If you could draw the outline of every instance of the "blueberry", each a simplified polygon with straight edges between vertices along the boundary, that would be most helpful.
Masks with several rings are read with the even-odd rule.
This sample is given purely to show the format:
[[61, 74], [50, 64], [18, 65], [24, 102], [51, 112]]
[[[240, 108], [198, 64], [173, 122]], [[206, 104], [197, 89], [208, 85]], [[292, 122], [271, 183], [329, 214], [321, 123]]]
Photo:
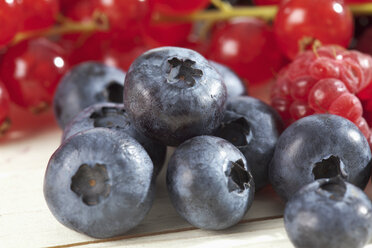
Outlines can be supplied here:
[[319, 115], [313, 115], [300, 119], [287, 128], [278, 139], [273, 158], [269, 168], [269, 178], [271, 183], [278, 194], [285, 199], [289, 199], [297, 191], [303, 186], [317, 179], [339, 176], [361, 188], [365, 187], [369, 179], [371, 166], [371, 151], [365, 137], [353, 123], [342, 117], [334, 115], [324, 114]]
[[93, 104], [100, 102], [106, 102], [123, 103], [123, 89], [125, 74], [122, 70], [102, 64], [94, 62], [86, 62], [76, 66], [63, 77], [57, 88], [54, 98], [54, 111], [57, 121], [61, 128], [64, 128], [67, 123], [76, 115], [85, 108]]
[[107, 103], [98, 103], [86, 108], [81, 112], [64, 128], [63, 139], [64, 140], [79, 132], [93, 128], [100, 127], [119, 129], [128, 134], [135, 139], [145, 148], [152, 160], [154, 165], [154, 174], [158, 175], [164, 163], [166, 154], [166, 147], [160, 143], [145, 136], [137, 131], [127, 115], [123, 104]]
[[246, 89], [245, 84], [241, 78], [227, 66], [221, 64], [214, 61], [209, 60], [209, 63], [215, 68], [218, 73], [220, 73], [226, 86], [228, 98], [234, 98], [238, 96], [246, 95], [247, 93]]
[[261, 101], [252, 97], [242, 96], [229, 100], [227, 103], [225, 116], [220, 127], [216, 130], [215, 135], [225, 139], [229, 141], [241, 151], [245, 157], [254, 179], [256, 190], [260, 189], [268, 183], [268, 167], [272, 158], [277, 140], [283, 127], [282, 121], [279, 115], [272, 107]]
[[217, 230], [227, 228], [235, 224], [241, 220], [253, 202], [254, 192], [254, 183], [245, 159], [241, 152], [229, 142], [221, 138], [209, 136], [198, 136], [186, 141], [177, 148], [169, 161], [166, 179], [167, 186], [170, 198], [173, 205], [179, 214], [194, 226], [205, 229]]
[[140, 223], [150, 209], [154, 196], [153, 167], [150, 157], [139, 143], [125, 133], [106, 128], [94, 128], [77, 134], [68, 139], [58, 148], [49, 161], [44, 180], [44, 196], [48, 206], [54, 216], [64, 225], [75, 230], [97, 238], [107, 238], [123, 234]]
[[372, 236], [372, 206], [371, 202], [362, 190], [338, 178], [320, 179], [304, 187], [292, 197], [286, 206], [284, 216], [285, 228], [290, 239], [295, 247], [308, 248], [362, 248], [369, 241]]
[[136, 59], [130, 67], [125, 80], [124, 91], [124, 103], [128, 113], [137, 128], [146, 135], [161, 141], [166, 145], [175, 146], [192, 137], [204, 134], [210, 134], [218, 127], [225, 111], [226, 87], [221, 77], [203, 56], [192, 50], [174, 47], [164, 47], [150, 50]]

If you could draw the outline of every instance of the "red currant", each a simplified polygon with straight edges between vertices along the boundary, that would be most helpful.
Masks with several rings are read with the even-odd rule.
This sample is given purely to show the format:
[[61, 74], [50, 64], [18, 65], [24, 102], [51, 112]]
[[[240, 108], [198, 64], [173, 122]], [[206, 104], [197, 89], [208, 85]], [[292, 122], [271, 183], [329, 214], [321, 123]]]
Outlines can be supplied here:
[[134, 60], [139, 56], [145, 52], [150, 49], [150, 48], [143, 44], [137, 44], [132, 47], [128, 46], [129, 47], [115, 47], [113, 46], [106, 50], [102, 59], [103, 60], [101, 61], [110, 66], [114, 66], [120, 68], [125, 71], [127, 71]]
[[288, 0], [283, 2], [280, 6], [274, 22], [274, 28], [277, 41], [281, 49], [288, 57], [293, 59], [298, 52], [307, 47], [315, 40], [319, 40], [324, 44], [337, 44], [344, 47], [348, 46], [351, 40], [353, 33], [353, 21], [351, 13], [349, 9], [342, 0]]
[[65, 13], [66, 9], [67, 10], [72, 6], [80, 1], [81, 0], [59, 0], [60, 8], [63, 13]]
[[68, 67], [65, 58], [65, 54], [62, 48], [56, 44], [44, 38], [25, 41], [9, 48], [7, 52], [4, 56], [0, 65], [0, 77], [8, 89], [12, 101], [21, 106], [30, 109], [35, 112], [43, 110], [46, 106], [50, 104], [57, 85], [61, 77], [66, 71]]
[[80, 0], [76, 2], [73, 2], [75, 3], [69, 5], [64, 11], [64, 15], [69, 18], [75, 21], [82, 21], [80, 22], [88, 21], [92, 20], [93, 16], [92, 16], [94, 12], [98, 10], [99, 6], [99, 0]]
[[0, 23], [2, 23], [1, 27], [0, 38], [0, 49], [9, 43], [18, 31], [20, 27], [19, 24], [20, 24], [16, 17], [19, 17], [21, 12], [20, 13], [20, 8], [16, 2], [15, 0], [0, 0]]
[[110, 27], [107, 32], [107, 39], [119, 39], [123, 40], [132, 39], [141, 34], [142, 24], [150, 14], [150, 6], [147, 0], [128, 0], [124, 1], [120, 0], [81, 0], [66, 10], [66, 16], [74, 20], [79, 21], [92, 20], [94, 13], [102, 13], [107, 17]]
[[230, 67], [250, 83], [255, 84], [264, 82], [274, 76], [277, 71], [282, 67], [284, 60], [282, 55], [276, 45], [273, 33], [269, 25], [260, 19], [252, 18], [245, 18], [243, 19], [236, 19], [219, 25], [213, 30], [208, 53], [209, 58], [226, 65]]
[[151, 0], [151, 4], [157, 11], [170, 14], [187, 14], [206, 8], [210, 2], [210, 0], [159, 0]]
[[192, 29], [192, 23], [157, 23], [150, 19], [144, 23], [144, 30], [143, 37], [148, 44], [152, 47], [165, 46], [179, 46], [182, 42], [186, 41]]
[[208, 42], [205, 42], [194, 35], [191, 34], [188, 38], [188, 39], [181, 43], [180, 46], [181, 47], [182, 47], [194, 50], [205, 56], [207, 56], [207, 52], [209, 48], [209, 46]]
[[127, 70], [134, 59], [146, 51], [150, 48], [143, 43], [143, 41], [135, 39], [124, 42], [119, 40], [112, 40], [106, 39], [106, 34], [102, 33], [95, 33], [89, 37], [75, 40], [76, 36], [71, 40], [69, 35], [67, 39], [63, 39], [59, 42], [68, 52], [68, 59], [71, 66], [78, 64], [85, 61], [95, 61], [104, 63], [111, 66], [115, 66], [124, 70]]
[[22, 11], [23, 25], [22, 30], [26, 31], [39, 29], [46, 28], [51, 26], [55, 23], [59, 9], [59, 4], [58, 0], [37, 0], [39, 1], [31, 0], [22, 0], [21, 5]]

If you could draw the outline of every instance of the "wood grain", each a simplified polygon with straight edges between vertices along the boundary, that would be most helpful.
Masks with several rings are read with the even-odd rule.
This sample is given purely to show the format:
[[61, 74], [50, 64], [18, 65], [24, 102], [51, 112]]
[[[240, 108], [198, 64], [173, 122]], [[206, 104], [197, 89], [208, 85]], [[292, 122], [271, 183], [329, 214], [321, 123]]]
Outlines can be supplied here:
[[[23, 139], [0, 144], [0, 187], [1, 191], [0, 210], [0, 247], [122, 247], [256, 247], [292, 247], [283, 227], [282, 215], [284, 204], [273, 192], [271, 188], [265, 188], [257, 194], [253, 205], [243, 220], [235, 227], [222, 231], [208, 231], [197, 229], [193, 227], [176, 214], [168, 198], [165, 186], [164, 169], [157, 180], [157, 197], [149, 214], [139, 226], [124, 236], [111, 239], [97, 240], [71, 230], [60, 224], [52, 215], [48, 209], [43, 196], [43, 178], [49, 158], [59, 145], [61, 134], [58, 128], [54, 127]], [[370, 185], [367, 193], [372, 193]]]

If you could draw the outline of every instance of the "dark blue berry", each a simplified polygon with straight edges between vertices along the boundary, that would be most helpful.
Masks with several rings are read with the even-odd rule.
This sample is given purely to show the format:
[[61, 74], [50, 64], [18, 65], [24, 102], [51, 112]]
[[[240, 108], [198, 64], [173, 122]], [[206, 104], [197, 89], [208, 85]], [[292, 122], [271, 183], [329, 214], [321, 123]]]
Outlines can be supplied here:
[[283, 127], [282, 121], [279, 115], [272, 107], [261, 101], [252, 97], [245, 96], [241, 96], [229, 100], [227, 104], [225, 116], [220, 127], [216, 130], [215, 135], [225, 139], [229, 141], [241, 151], [245, 157], [254, 179], [256, 190], [260, 189], [268, 183], [268, 167], [272, 158], [277, 140]]
[[228, 228], [241, 220], [253, 202], [254, 192], [254, 182], [244, 157], [239, 150], [226, 140], [217, 137], [207, 136], [199, 136], [186, 141], [177, 148], [169, 161], [166, 180], [169, 194], [172, 203], [179, 214], [193, 225], [200, 228], [216, 230]]
[[124, 94], [124, 103], [128, 114], [139, 131], [168, 145], [175, 146], [192, 137], [204, 134], [210, 134], [218, 127], [225, 111], [226, 89], [221, 77], [203, 56], [192, 50], [174, 47], [163, 47], [148, 51], [136, 59], [130, 68], [125, 79]]
[[278, 139], [272, 162], [269, 169], [269, 175], [270, 181], [274, 188], [281, 197], [288, 199], [303, 186], [317, 179], [324, 178], [329, 178], [339, 176], [351, 183], [361, 188], [365, 187], [368, 181], [370, 175], [371, 161], [371, 152], [367, 140], [357, 127], [350, 121], [340, 116], [325, 114], [320, 115], [313, 115], [300, 119], [287, 128]]
[[238, 96], [246, 95], [247, 94], [247, 90], [246, 89], [245, 84], [241, 78], [234, 72], [228, 67], [219, 63], [210, 60], [209, 62], [217, 71], [221, 75], [226, 86], [228, 98], [232, 99]]
[[85, 108], [96, 103], [103, 102], [123, 103], [123, 89], [125, 74], [122, 70], [102, 64], [94, 62], [87, 62], [76, 66], [63, 77], [57, 88], [54, 98], [54, 110], [57, 121], [61, 128], [64, 128], [69, 121], [76, 115]]
[[75, 117], [66, 127], [63, 134], [63, 140], [64, 140], [79, 132], [93, 128], [100, 127], [118, 129], [128, 134], [135, 139], [145, 148], [152, 160], [154, 165], [154, 174], [158, 175], [164, 163], [166, 154], [166, 147], [160, 143], [145, 136], [136, 130], [132, 122], [129, 118], [124, 108], [124, 104], [106, 103], [98, 103], [86, 108]]
[[66, 140], [51, 157], [46, 172], [44, 182], [44, 195], [49, 208], [58, 221], [70, 228], [96, 238], [107, 238], [123, 234], [140, 223], [150, 209], [154, 198], [153, 167], [150, 157], [139, 143], [125, 133], [106, 128], [94, 128], [77, 134]]
[[333, 178], [331, 179], [320, 179], [304, 187], [294, 195], [286, 205], [284, 216], [285, 228], [290, 239], [295, 246], [301, 248], [362, 248], [369, 241], [372, 236], [372, 205], [370, 201], [363, 191], [353, 185], [346, 182], [339, 178]]

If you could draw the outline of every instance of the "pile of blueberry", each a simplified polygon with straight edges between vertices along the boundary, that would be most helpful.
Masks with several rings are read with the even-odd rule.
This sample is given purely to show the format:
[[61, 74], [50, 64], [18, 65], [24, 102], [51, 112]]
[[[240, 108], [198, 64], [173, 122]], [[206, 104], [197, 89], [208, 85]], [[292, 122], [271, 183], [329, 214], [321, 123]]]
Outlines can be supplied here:
[[289, 237], [297, 247], [362, 247], [372, 235], [372, 204], [360, 189], [350, 184], [363, 188], [369, 180], [372, 156], [367, 140], [355, 125], [346, 119], [333, 115], [312, 115], [294, 123], [281, 134], [283, 127], [282, 120], [274, 109], [261, 101], [244, 95], [246, 91], [243, 82], [231, 71], [223, 66], [207, 60], [195, 51], [176, 47], [163, 47], [146, 51], [134, 61], [126, 74], [120, 70], [97, 63], [89, 62], [78, 65], [64, 77], [58, 87], [54, 100], [55, 113], [59, 124], [64, 130], [62, 144], [52, 156], [49, 162], [44, 181], [44, 195], [51, 212], [63, 225], [96, 238], [106, 238], [123, 234], [140, 223], [151, 208], [155, 192], [155, 181], [165, 161], [167, 145], [177, 147], [171, 157], [167, 166], [166, 183], [171, 201], [178, 213], [191, 224], [202, 229], [219, 230], [227, 228], [239, 222], [251, 206], [255, 192], [270, 182], [279, 195], [288, 201], [284, 217]]

